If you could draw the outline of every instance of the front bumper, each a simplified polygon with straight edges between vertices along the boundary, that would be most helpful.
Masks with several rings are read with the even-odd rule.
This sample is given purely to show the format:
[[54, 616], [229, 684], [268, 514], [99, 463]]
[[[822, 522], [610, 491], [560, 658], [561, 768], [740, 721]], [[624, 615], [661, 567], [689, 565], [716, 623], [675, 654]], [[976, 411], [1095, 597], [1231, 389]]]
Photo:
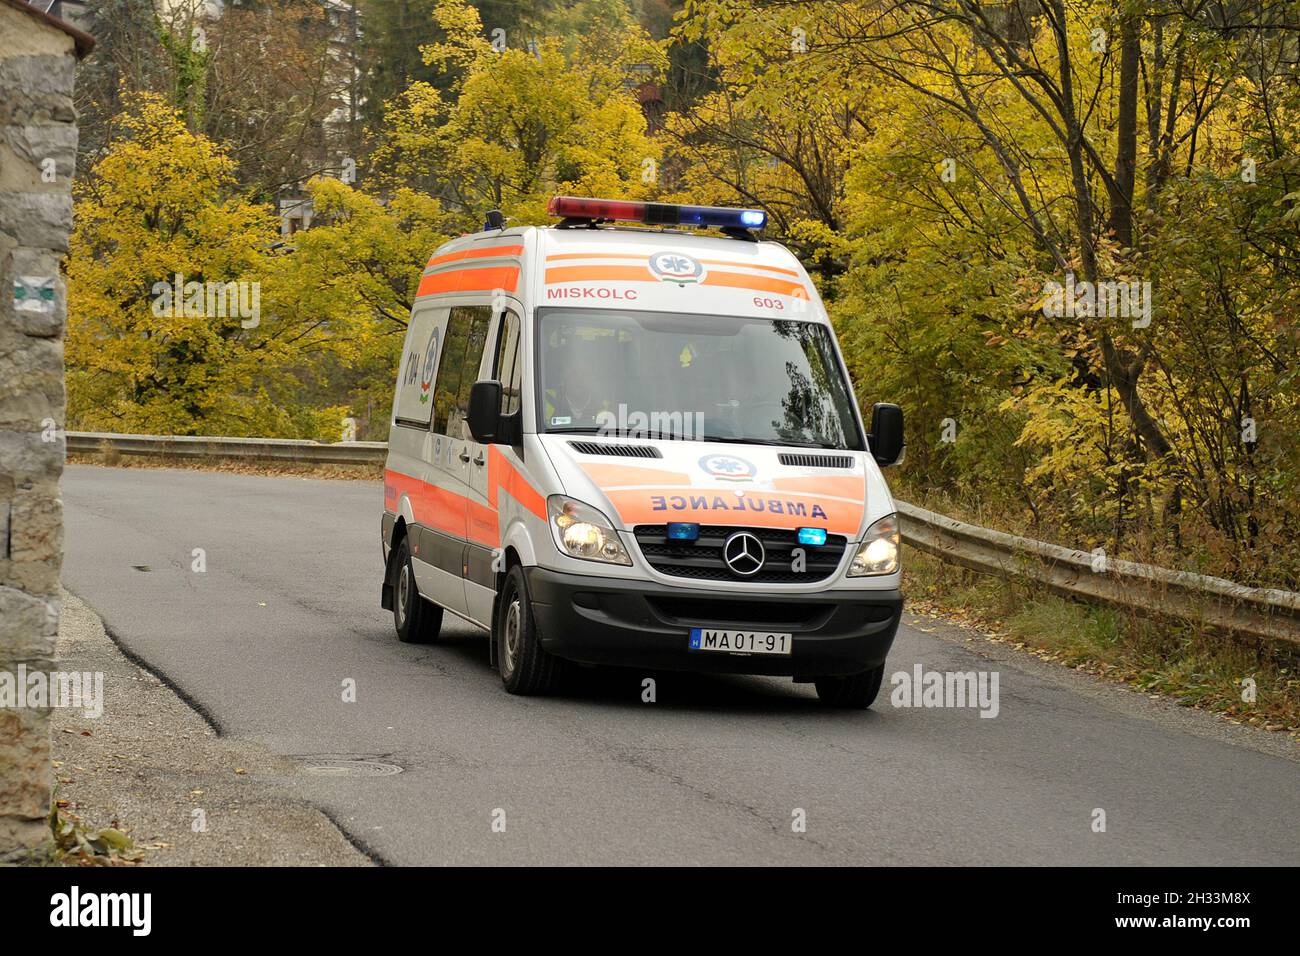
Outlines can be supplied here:
[[[668, 586], [654, 582], [562, 573], [534, 566], [523, 569], [543, 647], [558, 657], [582, 663], [643, 667], [650, 669], [813, 677], [850, 675], [882, 665], [896, 633], [903, 599], [899, 589], [876, 591], [828, 591], [806, 594], [744, 594]], [[690, 651], [687, 646], [690, 628], [699, 626], [792, 633], [793, 651], [787, 656]]]

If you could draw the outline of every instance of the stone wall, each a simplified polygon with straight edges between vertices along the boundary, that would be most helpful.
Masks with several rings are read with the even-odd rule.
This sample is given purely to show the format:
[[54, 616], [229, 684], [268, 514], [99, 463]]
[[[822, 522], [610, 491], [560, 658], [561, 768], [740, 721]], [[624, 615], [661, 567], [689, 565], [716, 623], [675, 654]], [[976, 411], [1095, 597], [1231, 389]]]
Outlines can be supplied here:
[[[72, 215], [71, 180], [78, 136], [72, 98], [76, 60], [73, 39], [53, 25], [0, 2], [0, 674], [52, 669], [59, 610], [58, 590], [62, 548], [62, 522], [59, 484], [64, 458], [63, 333], [67, 300], [59, 265], [66, 250]], [[48, 710], [3, 706], [0, 701], [0, 860], [19, 858], [43, 841], [50, 797]]]

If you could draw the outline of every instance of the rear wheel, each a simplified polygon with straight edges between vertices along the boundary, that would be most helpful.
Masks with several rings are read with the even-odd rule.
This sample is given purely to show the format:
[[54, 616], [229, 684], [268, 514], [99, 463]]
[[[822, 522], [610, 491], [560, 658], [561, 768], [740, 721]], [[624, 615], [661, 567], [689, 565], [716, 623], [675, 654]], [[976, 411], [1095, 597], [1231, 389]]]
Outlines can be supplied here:
[[498, 605], [493, 637], [497, 644], [497, 661], [503, 685], [509, 693], [520, 695], [543, 695], [554, 691], [562, 679], [565, 662], [548, 653], [542, 646], [532, 611], [522, 567], [516, 566], [507, 574]]
[[394, 572], [396, 576], [393, 589], [393, 615], [398, 638], [401, 642], [420, 644], [433, 642], [438, 638], [443, 620], [443, 608], [428, 601], [421, 597], [415, 579], [411, 558], [408, 539], [404, 536], [398, 546]]
[[862, 673], [843, 677], [828, 677], [815, 679], [815, 685], [819, 698], [823, 704], [829, 707], [852, 709], [863, 709], [869, 707], [877, 696], [883, 680], [884, 663], [878, 667]]

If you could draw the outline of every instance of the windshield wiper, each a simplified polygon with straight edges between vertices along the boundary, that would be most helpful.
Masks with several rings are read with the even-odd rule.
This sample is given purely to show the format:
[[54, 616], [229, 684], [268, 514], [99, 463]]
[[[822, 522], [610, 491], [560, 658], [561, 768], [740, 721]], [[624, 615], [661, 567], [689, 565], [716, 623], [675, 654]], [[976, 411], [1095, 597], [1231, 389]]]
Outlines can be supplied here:
[[650, 440], [693, 440], [685, 436], [666, 432], [637, 429], [617, 430], [604, 428], [599, 426], [571, 426], [567, 427], [547, 427], [547, 433], [576, 433], [599, 434], [604, 437], [619, 438], [630, 438]]
[[626, 438], [631, 437], [648, 440], [671, 440], [711, 442], [786, 447], [816, 448], [826, 450], [846, 450], [838, 446], [812, 441], [783, 440], [710, 435], [692, 439], [672, 434], [661, 432], [634, 434], [630, 431], [619, 432], [605, 429], [600, 426], [560, 426], [562, 427], [547, 427], [546, 434], [599, 434], [605, 437], [618, 438]]
[[724, 436], [713, 436], [707, 435], [699, 440], [713, 442], [747, 444], [783, 447], [797, 447], [816, 448], [828, 450], [844, 450], [835, 446], [818, 442], [751, 438]]

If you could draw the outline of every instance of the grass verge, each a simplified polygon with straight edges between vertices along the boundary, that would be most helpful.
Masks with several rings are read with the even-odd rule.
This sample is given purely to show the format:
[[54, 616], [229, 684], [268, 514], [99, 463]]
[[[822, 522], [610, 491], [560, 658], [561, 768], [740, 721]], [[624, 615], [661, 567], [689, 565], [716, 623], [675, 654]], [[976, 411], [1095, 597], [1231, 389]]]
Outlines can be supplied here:
[[978, 628], [993, 640], [1032, 650], [1038, 657], [1174, 698], [1180, 704], [1210, 711], [1230, 720], [1300, 738], [1300, 650], [1274, 644], [1242, 642], [1183, 623], [1159, 622], [1111, 608], [1085, 605], [1051, 594], [1034, 583], [980, 574], [944, 562], [910, 547], [906, 552], [904, 580], [909, 609], [928, 612]]

